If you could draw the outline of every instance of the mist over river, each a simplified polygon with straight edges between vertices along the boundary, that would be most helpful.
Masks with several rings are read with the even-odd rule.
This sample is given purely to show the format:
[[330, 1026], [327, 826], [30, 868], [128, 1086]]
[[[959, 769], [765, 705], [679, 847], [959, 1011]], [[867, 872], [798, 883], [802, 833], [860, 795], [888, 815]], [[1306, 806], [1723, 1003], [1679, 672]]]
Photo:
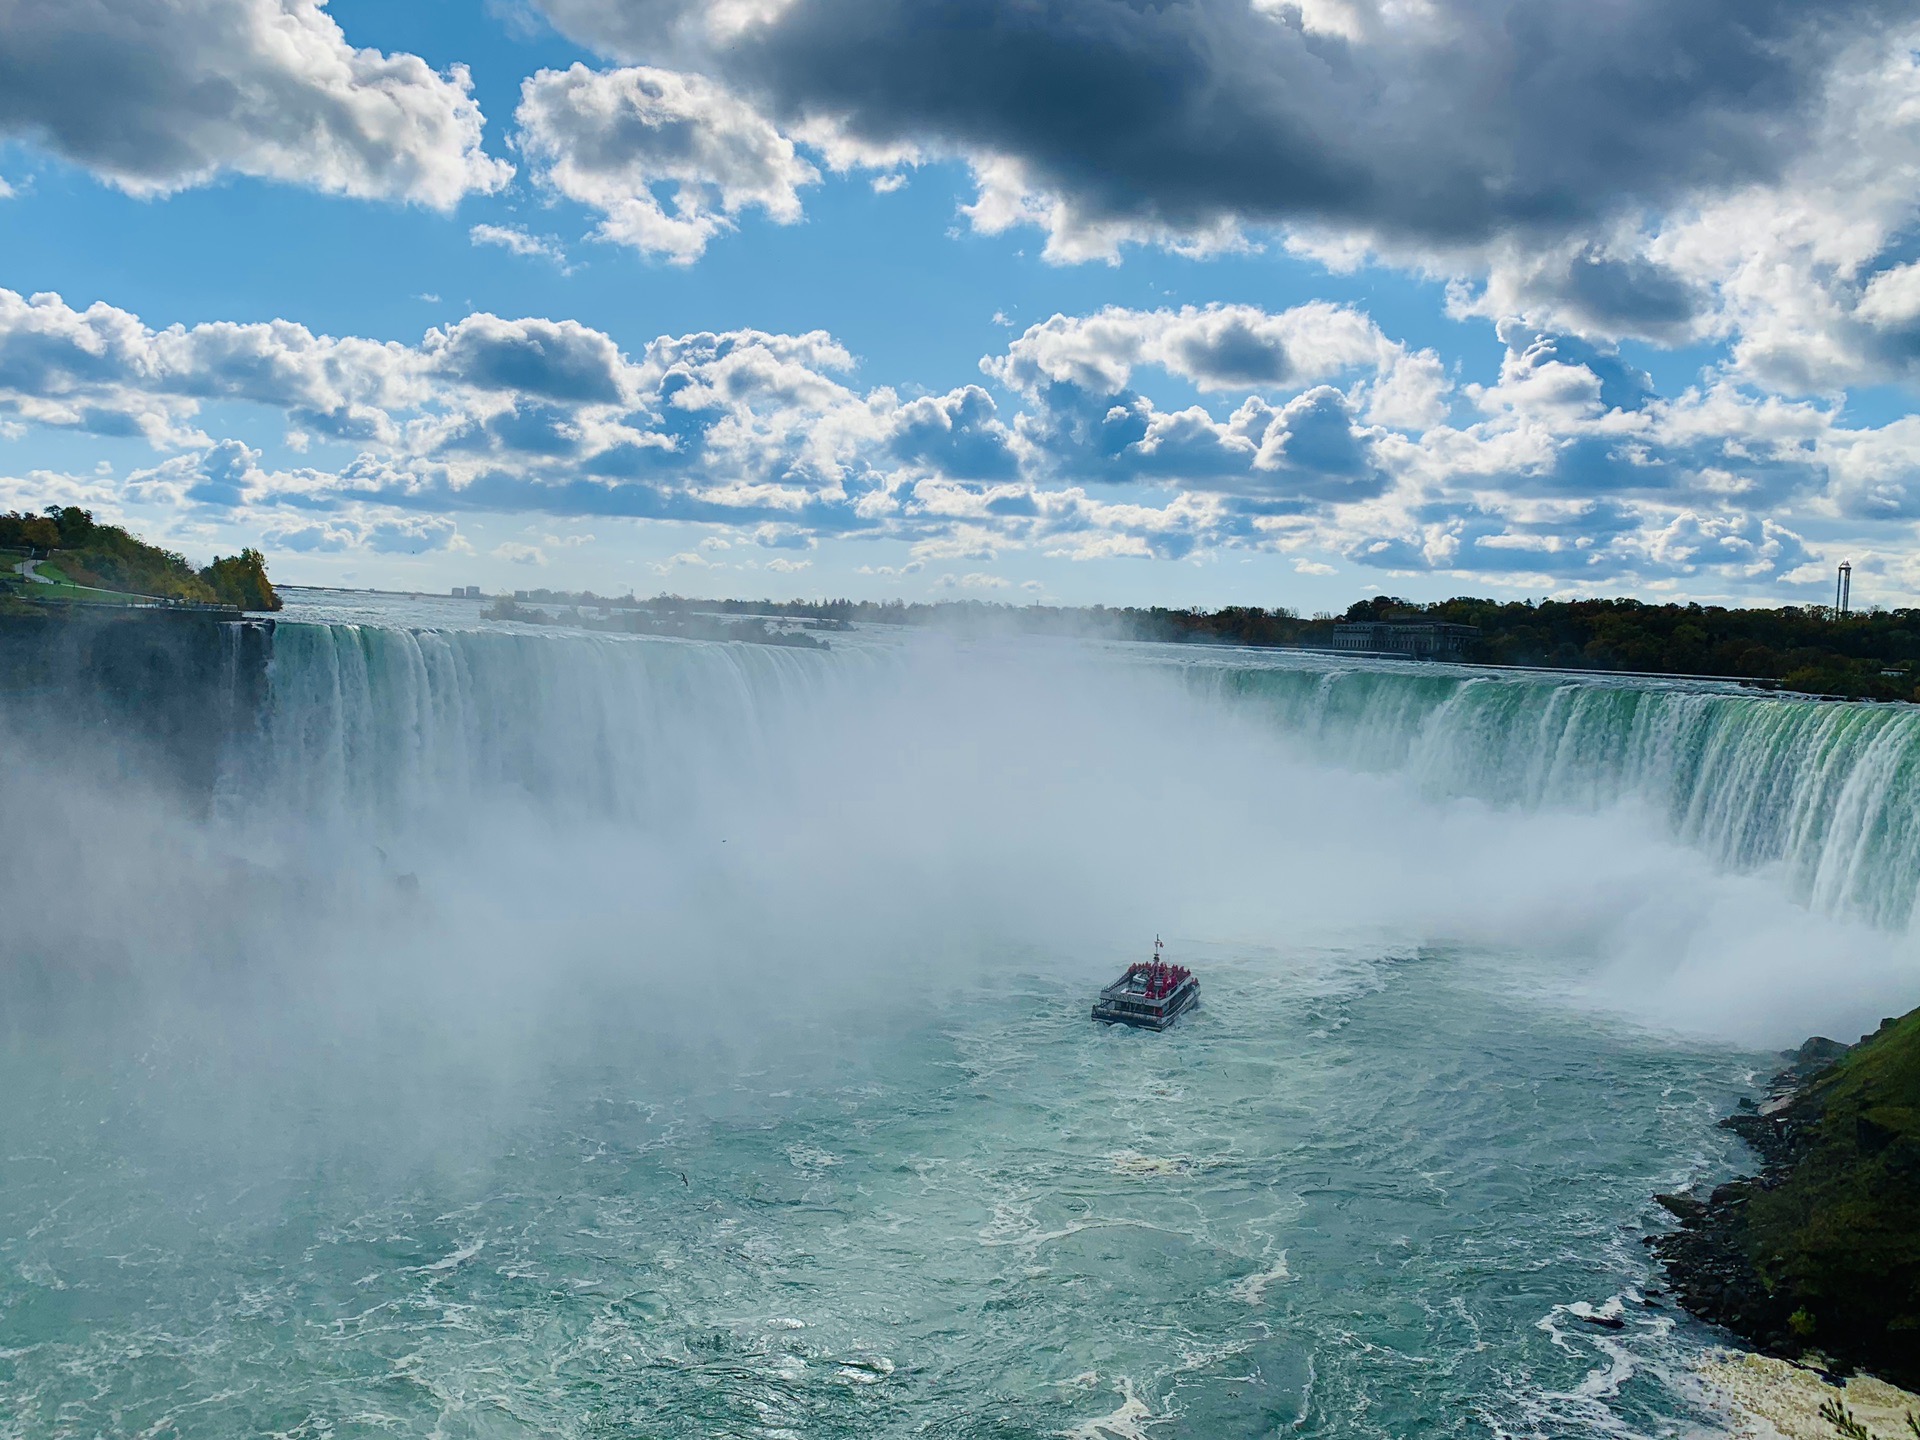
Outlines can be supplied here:
[[[330, 1437], [1684, 1435], [1723, 1432], [1691, 1372], [1715, 1334], [1646, 1297], [1653, 1192], [1734, 1172], [1743, 1153], [1713, 1122], [1809, 1032], [1851, 1037], [1917, 1002], [1920, 710], [1757, 695], [1730, 687], [1505, 673], [1241, 651], [855, 631], [822, 652], [486, 624], [471, 603], [291, 592], [257, 729], [230, 746], [208, 805], [116, 783], [95, 738], [9, 766], [0, 956], [0, 1437]], [[1088, 1005], [1158, 935], [1203, 979], [1203, 1006], [1164, 1035], [1093, 1026]]]

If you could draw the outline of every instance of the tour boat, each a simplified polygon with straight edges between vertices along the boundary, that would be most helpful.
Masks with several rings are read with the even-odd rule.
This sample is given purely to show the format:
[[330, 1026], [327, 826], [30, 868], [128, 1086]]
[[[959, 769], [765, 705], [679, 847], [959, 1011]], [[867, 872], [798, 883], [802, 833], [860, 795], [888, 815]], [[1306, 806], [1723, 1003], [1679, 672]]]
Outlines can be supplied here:
[[1132, 964], [1118, 980], [1103, 989], [1092, 1010], [1092, 1019], [1106, 1023], [1120, 1023], [1162, 1032], [1180, 1015], [1199, 1002], [1199, 981], [1185, 967], [1167, 963], [1162, 957], [1162, 942], [1156, 937], [1153, 960]]

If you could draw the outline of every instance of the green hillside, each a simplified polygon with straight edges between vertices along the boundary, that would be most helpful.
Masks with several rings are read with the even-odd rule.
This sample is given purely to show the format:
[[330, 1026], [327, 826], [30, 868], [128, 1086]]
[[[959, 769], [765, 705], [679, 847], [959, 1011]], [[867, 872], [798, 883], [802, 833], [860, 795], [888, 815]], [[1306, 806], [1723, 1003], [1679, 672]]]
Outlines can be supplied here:
[[[75, 507], [51, 507], [43, 514], [0, 512], [0, 569], [15, 602], [62, 599], [108, 603], [154, 598], [233, 605], [246, 610], [277, 610], [282, 605], [267, 576], [262, 553], [249, 547], [233, 557], [218, 557], [198, 571], [180, 554], [146, 543], [124, 528], [96, 521], [91, 511]], [[14, 574], [17, 564], [31, 557], [44, 584]]]
[[1807, 1086], [1783, 1115], [1795, 1161], [1779, 1184], [1757, 1189], [1749, 1196], [1743, 1247], [1764, 1284], [1780, 1299], [1791, 1329], [1812, 1347], [1850, 1360], [1910, 1389], [1920, 1382], [1920, 1010], [1884, 1026]]

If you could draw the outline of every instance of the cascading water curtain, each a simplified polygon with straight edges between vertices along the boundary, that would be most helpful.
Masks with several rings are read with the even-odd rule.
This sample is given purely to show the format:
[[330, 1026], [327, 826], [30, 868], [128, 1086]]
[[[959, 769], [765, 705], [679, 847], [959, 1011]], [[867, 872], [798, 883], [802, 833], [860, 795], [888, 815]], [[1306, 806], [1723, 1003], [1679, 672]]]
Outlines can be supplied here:
[[[401, 629], [345, 624], [282, 623], [274, 638], [270, 701], [257, 738], [230, 768], [227, 803], [379, 831], [439, 814], [456, 817], [476, 798], [507, 796], [558, 814], [667, 822], [702, 805], [697, 776], [730, 775], [745, 783], [776, 783], [782, 763], [794, 763], [792, 726], [859, 703], [894, 672], [873, 650], [851, 645], [831, 652], [644, 638]], [[1249, 663], [1243, 654], [1175, 661], [1186, 682], [1225, 703], [1250, 705], [1331, 765], [1410, 775], [1434, 797], [1474, 797], [1503, 807], [1595, 809], [1630, 802], [1663, 814], [1674, 835], [1736, 870], [1779, 865], [1795, 898], [1820, 911], [1904, 929], [1920, 886], [1920, 708], [1807, 700], [1680, 683], [1345, 664], [1294, 656]]]
[[1193, 682], [1240, 703], [1252, 704], [1327, 760], [1363, 770], [1410, 772], [1431, 795], [1472, 797], [1508, 807], [1594, 809], [1621, 802], [1642, 802], [1665, 816], [1674, 834], [1733, 869], [1781, 866], [1796, 898], [1820, 912], [1855, 917], [1892, 929], [1909, 925], [1920, 885], [1920, 708], [1754, 694], [1675, 683], [1367, 667], [1296, 661], [1263, 665], [1190, 665]]

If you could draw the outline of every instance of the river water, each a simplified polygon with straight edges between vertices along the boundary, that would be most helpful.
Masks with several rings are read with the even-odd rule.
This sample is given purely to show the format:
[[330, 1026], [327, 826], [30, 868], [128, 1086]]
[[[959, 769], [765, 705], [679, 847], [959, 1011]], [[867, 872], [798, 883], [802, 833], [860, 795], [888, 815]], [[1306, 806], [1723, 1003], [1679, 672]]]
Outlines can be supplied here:
[[[1733, 1173], [1742, 1151], [1714, 1122], [1808, 1029], [1871, 1020], [1919, 975], [1905, 931], [1916, 877], [1904, 851], [1907, 710], [1758, 698], [1708, 686], [1615, 685], [1208, 652], [835, 636], [832, 653], [559, 635], [480, 624], [472, 606], [308, 596], [289, 606], [262, 735], [234, 755], [213, 817], [152, 820], [149, 890], [114, 869], [97, 882], [125, 906], [72, 941], [96, 962], [63, 969], [5, 1033], [0, 1078], [0, 1436], [1267, 1436], [1660, 1436], [1722, 1433], [1691, 1372], [1717, 1337], [1660, 1303], [1641, 1239], [1660, 1224], [1652, 1192]], [[1163, 1036], [1091, 1026], [1088, 1003], [1157, 928], [1204, 983], [1203, 1007]]]

